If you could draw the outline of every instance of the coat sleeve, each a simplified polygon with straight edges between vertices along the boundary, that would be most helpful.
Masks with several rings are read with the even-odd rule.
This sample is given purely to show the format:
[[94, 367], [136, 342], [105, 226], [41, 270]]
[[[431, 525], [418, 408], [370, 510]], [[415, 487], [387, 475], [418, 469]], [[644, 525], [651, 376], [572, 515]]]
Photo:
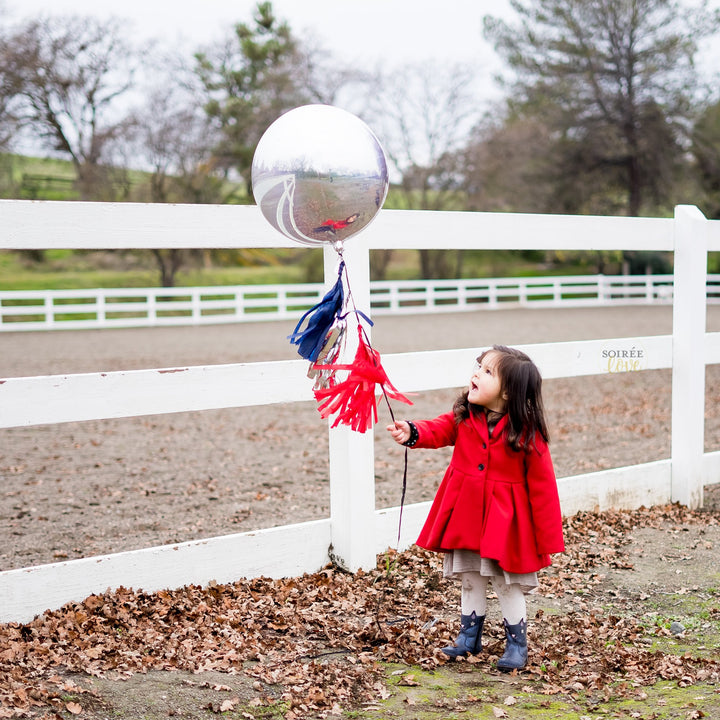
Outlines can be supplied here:
[[537, 447], [529, 452], [526, 456], [527, 485], [532, 514], [538, 552], [542, 554], [550, 554], [562, 552], [565, 550], [562, 526], [562, 514], [560, 505], [556, 479], [549, 448], [543, 440], [537, 440]]
[[413, 448], [437, 448], [454, 445], [457, 435], [457, 425], [452, 412], [448, 412], [432, 420], [412, 421], [418, 430], [418, 440]]

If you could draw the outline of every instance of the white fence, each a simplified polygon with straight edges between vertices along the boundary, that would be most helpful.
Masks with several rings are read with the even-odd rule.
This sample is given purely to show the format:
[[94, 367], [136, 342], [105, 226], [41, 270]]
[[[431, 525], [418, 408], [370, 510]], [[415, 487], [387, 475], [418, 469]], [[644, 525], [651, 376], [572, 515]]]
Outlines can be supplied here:
[[[326, 289], [323, 284], [271, 285], [170, 288], [142, 288], [18, 291], [0, 291], [0, 331], [194, 325], [295, 319], [321, 299]], [[374, 315], [410, 313], [462, 311], [513, 307], [568, 307], [672, 303], [673, 275], [609, 276], [601, 275], [400, 281], [370, 281], [370, 307]], [[720, 273], [707, 277], [708, 303], [720, 303]]]
[[[707, 221], [695, 207], [679, 206], [673, 219], [383, 211], [372, 225], [347, 243], [345, 254], [357, 307], [370, 308], [369, 249], [400, 248], [639, 250], [674, 252], [673, 335], [542, 344], [524, 346], [547, 378], [584, 376], [602, 373], [600, 358], [610, 348], [617, 352], [630, 347], [643, 349], [641, 369], [672, 368], [672, 455], [666, 460], [561, 479], [558, 486], [565, 515], [584, 509], [639, 506], [676, 501], [695, 507], [702, 504], [703, 486], [720, 480], [720, 452], [704, 453], [704, 365], [720, 362], [720, 333], [706, 333], [707, 250], [720, 251], [720, 221]], [[0, 576], [0, 621], [27, 620], [45, 609], [122, 585], [151, 591], [193, 583], [223, 582], [254, 575], [285, 576], [316, 570], [332, 556], [351, 570], [375, 566], [376, 554], [395, 544], [399, 508], [375, 510], [373, 434], [357, 434], [342, 426], [329, 432], [330, 517], [314, 522], [3, 572]], [[0, 428], [312, 400], [305, 360], [182, 368], [163, 373], [155, 369], [0, 379]], [[271, 230], [254, 207], [105, 204], [0, 201], [0, 248], [255, 247], [289, 247], [292, 243]], [[403, 393], [460, 386], [466, 382], [467, 358], [476, 356], [480, 347], [451, 350], [383, 355], [385, 368]], [[401, 547], [411, 544], [427, 511], [427, 502], [405, 507]], [[325, 256], [326, 278], [335, 281], [338, 259], [328, 246]]]

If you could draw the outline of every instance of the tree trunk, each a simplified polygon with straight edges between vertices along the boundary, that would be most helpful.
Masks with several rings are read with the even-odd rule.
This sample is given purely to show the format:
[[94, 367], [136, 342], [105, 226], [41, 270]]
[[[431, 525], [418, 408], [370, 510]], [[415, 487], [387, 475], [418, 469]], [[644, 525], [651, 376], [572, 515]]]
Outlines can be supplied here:
[[447, 250], [436, 250], [422, 249], [418, 251], [420, 256], [421, 273], [422, 279], [441, 279], [449, 277], [449, 258]]
[[463, 276], [463, 271], [464, 251], [459, 248], [456, 252], [456, 262], [454, 276], [457, 279], [461, 279]]
[[387, 270], [389, 264], [392, 258], [393, 250], [391, 249], [384, 249], [380, 250], [373, 250], [370, 254], [370, 266], [372, 279], [379, 280], [386, 280]]
[[182, 264], [183, 257], [181, 249], [169, 249], [166, 256], [161, 249], [153, 249], [152, 252], [156, 259], [160, 271], [162, 287], [175, 287], [175, 276]]
[[628, 159], [628, 215], [632, 217], [637, 217], [640, 213], [642, 192], [639, 168], [638, 157], [634, 154]]
[[77, 187], [82, 201], [113, 201], [112, 183], [105, 168], [96, 164], [87, 162], [76, 165], [77, 179]]

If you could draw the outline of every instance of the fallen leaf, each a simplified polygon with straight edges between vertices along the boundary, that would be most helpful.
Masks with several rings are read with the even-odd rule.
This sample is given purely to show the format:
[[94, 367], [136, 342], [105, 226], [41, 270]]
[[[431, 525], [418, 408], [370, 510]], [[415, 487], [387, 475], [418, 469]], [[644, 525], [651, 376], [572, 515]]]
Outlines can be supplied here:
[[[65, 706], [57, 700], [62, 675], [82, 667], [89, 676], [117, 675], [124, 678], [153, 669], [240, 673], [253, 684], [255, 708], [269, 686], [275, 687], [289, 718], [326, 717], [336, 708], [352, 709], [390, 698], [382, 668], [394, 662], [398, 684], [411, 687], [420, 683], [412, 668], [432, 671], [448, 662], [439, 650], [455, 630], [456, 618], [449, 615], [446, 601], [458, 588], [442, 576], [442, 558], [415, 547], [401, 553], [389, 551], [378, 558], [377, 568], [352, 575], [329, 566], [318, 572], [295, 578], [257, 578], [147, 593], [122, 587], [43, 614], [26, 624], [0, 624], [0, 673], [6, 673], [12, 684], [0, 691], [0, 718], [28, 717], [37, 710], [49, 717]], [[650, 652], [651, 631], [629, 612], [633, 599], [607, 586], [605, 567], [627, 568], [633, 532], [645, 527], [670, 531], [674, 528], [720, 524], [720, 515], [671, 505], [647, 509], [578, 514], [563, 520], [567, 552], [553, 557], [553, 565], [544, 572], [537, 593], [557, 599], [575, 593], [567, 611], [531, 619], [533, 647], [522, 690], [552, 696], [584, 691], [600, 699], [642, 699], [642, 689], [662, 679], [683, 686], [720, 683], [720, 658]], [[476, 673], [473, 663], [489, 669], [503, 646], [500, 627], [488, 627], [488, 650], [457, 666], [457, 672]], [[593, 597], [615, 591], [607, 610], [593, 610]], [[219, 700], [206, 706], [215, 713], [239, 710], [237, 697], [223, 708]], [[77, 685], [64, 690], [74, 698], [87, 691]], [[208, 682], [205, 687], [229, 693], [229, 686]], [[508, 678], [509, 690], [519, 687], [517, 678]], [[498, 710], [511, 705], [509, 695]]]
[[418, 686], [421, 684], [415, 679], [415, 675], [411, 674], [404, 674], [398, 682], [398, 685], [403, 686]]

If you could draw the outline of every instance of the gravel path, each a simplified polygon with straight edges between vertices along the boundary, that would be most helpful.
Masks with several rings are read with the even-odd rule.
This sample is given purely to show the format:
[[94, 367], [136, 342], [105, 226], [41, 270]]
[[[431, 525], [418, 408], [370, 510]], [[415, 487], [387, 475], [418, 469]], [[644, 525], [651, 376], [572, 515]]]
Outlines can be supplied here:
[[[0, 519], [5, 530], [0, 555], [0, 570], [250, 530], [328, 516], [327, 431], [312, 403], [293, 404], [0, 430]], [[291, 321], [220, 326], [1, 334], [0, 376], [8, 377], [290, 359], [298, 357], [285, 338], [292, 329]], [[556, 469], [559, 477], [668, 457], [670, 446], [670, 371], [643, 372], [546, 381], [545, 393]], [[503, 310], [467, 313], [377, 318], [372, 343], [382, 354], [496, 344], [515, 344], [671, 333], [671, 307], [624, 308]], [[376, 431], [376, 495], [378, 508], [399, 504], [402, 450], [385, 436], [383, 415]], [[431, 499], [449, 456], [444, 450], [411, 453], [407, 503]], [[720, 365], [707, 370], [705, 450], [720, 450]], [[431, 417], [450, 408], [456, 390], [422, 393], [407, 412], [408, 417]], [[720, 306], [708, 311], [708, 330], [720, 332]]]

